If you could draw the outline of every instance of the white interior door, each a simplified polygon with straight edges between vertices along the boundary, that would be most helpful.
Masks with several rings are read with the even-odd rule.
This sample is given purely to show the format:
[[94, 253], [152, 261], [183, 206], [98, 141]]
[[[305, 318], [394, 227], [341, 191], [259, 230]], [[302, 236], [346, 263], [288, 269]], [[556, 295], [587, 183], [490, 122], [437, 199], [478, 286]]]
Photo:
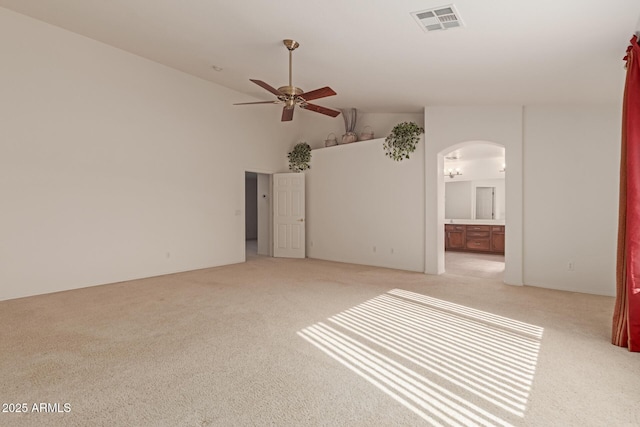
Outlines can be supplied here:
[[305, 258], [305, 175], [301, 173], [282, 173], [273, 175], [274, 215], [274, 257]]
[[495, 192], [494, 187], [476, 187], [476, 219], [494, 219], [494, 196]]

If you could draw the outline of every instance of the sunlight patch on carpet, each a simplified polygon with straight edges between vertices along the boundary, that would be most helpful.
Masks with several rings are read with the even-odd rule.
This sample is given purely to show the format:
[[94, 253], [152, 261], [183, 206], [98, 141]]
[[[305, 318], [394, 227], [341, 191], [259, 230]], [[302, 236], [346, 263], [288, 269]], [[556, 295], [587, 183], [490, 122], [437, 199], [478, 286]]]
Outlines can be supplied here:
[[543, 328], [486, 312], [408, 291], [394, 289], [316, 324], [299, 331], [298, 335], [362, 377], [425, 420], [435, 425], [493, 425], [511, 426], [509, 418], [524, 416], [535, 373]]

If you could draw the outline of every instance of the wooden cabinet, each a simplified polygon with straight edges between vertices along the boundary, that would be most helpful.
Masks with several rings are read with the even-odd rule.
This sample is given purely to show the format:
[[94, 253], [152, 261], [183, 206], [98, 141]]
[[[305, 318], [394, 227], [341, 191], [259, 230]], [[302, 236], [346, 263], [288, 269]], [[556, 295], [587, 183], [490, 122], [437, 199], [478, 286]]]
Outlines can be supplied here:
[[445, 227], [445, 250], [452, 249], [464, 249], [466, 244], [466, 226], [460, 225], [447, 224]]
[[505, 227], [501, 225], [500, 226], [490, 225], [481, 225], [445, 224], [445, 250], [450, 250], [476, 252], [483, 252], [504, 254], [504, 243]]
[[490, 226], [486, 225], [466, 225], [466, 243], [465, 248], [469, 250], [486, 251], [490, 251]]
[[505, 247], [505, 226], [491, 226], [491, 251], [498, 253], [504, 253]]

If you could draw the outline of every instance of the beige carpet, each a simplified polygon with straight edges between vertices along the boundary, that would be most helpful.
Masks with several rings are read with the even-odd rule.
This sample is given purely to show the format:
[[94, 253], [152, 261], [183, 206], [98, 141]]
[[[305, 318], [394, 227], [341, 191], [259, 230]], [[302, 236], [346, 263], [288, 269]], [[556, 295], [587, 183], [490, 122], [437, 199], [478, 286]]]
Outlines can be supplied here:
[[[506, 285], [494, 280], [449, 274], [438, 277], [400, 271], [312, 260], [290, 260], [251, 256], [248, 263], [14, 300], [0, 302], [1, 341], [0, 366], [0, 391], [3, 403], [27, 403], [28, 413], [0, 413], [1, 426], [313, 426], [472, 425], [539, 426], [640, 426], [640, 355], [609, 344], [613, 298]], [[49, 409], [63, 412], [33, 412], [33, 404], [49, 403]]]

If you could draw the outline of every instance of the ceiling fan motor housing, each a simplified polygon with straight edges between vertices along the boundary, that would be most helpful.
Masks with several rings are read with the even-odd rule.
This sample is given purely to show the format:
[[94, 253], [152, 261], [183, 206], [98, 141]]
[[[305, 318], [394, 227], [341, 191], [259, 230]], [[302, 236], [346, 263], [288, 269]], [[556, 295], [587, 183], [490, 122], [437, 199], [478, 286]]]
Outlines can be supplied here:
[[297, 96], [302, 94], [303, 90], [299, 88], [291, 86], [283, 86], [278, 88], [278, 92], [279, 91], [286, 95], [293, 96]]

